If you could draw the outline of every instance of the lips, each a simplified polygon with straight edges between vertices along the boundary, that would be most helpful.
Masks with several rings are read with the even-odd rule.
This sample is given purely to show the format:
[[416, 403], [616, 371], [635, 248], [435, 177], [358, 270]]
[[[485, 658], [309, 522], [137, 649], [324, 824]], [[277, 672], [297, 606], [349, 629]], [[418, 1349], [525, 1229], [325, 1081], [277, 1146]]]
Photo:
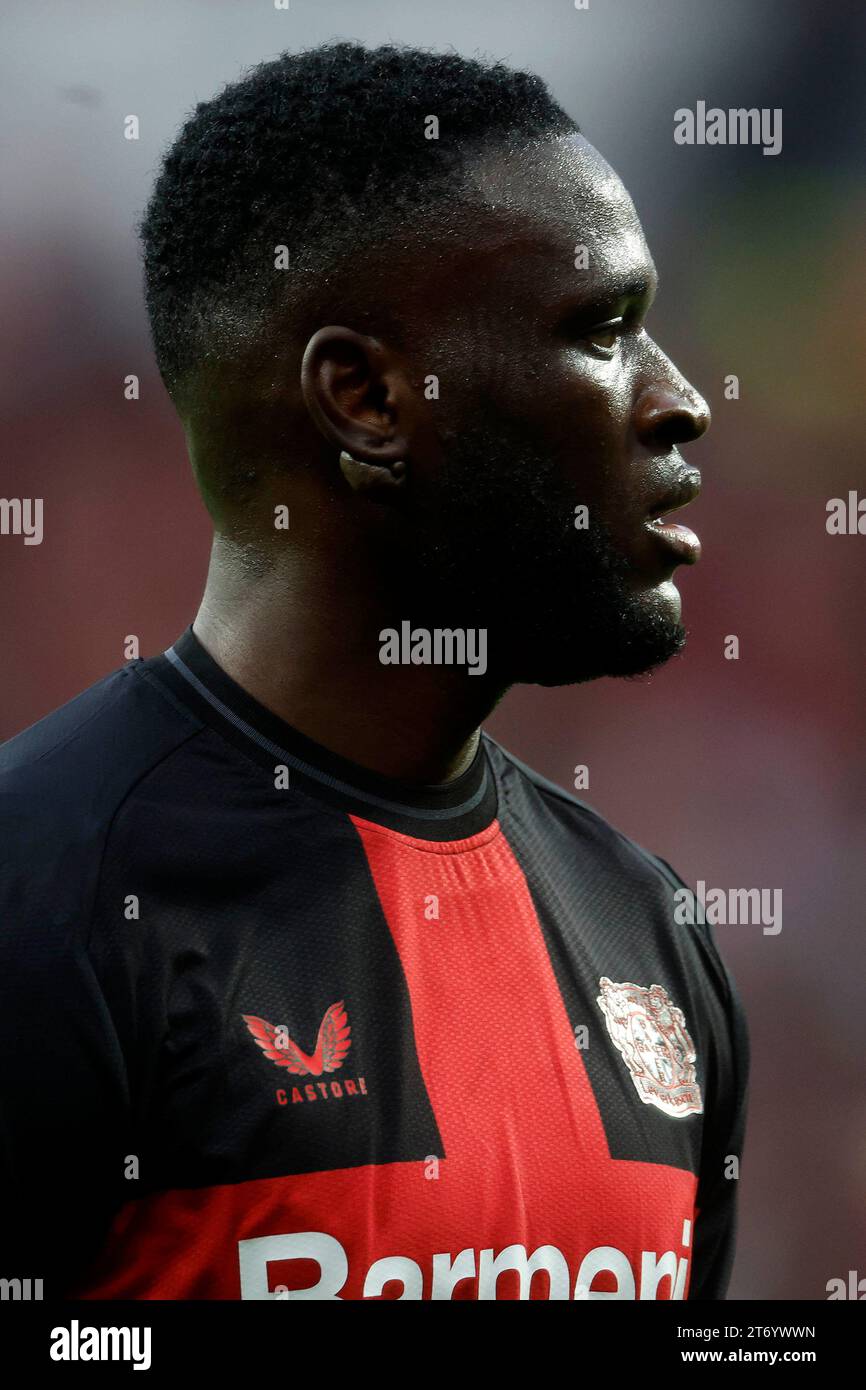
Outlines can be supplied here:
[[695, 499], [700, 491], [700, 474], [695, 470], [681, 477], [664, 496], [651, 508], [645, 527], [665, 549], [669, 557], [676, 556], [676, 563], [695, 563], [700, 557], [701, 547], [699, 538], [691, 529], [679, 523], [669, 521], [670, 515], [682, 509]]

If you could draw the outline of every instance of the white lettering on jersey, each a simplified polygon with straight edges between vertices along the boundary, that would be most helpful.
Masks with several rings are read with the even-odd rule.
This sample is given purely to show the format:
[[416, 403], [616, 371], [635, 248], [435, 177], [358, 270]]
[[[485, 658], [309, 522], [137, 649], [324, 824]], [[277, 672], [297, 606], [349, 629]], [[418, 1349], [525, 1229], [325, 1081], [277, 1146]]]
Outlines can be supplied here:
[[[656, 1300], [662, 1287], [672, 1300], [684, 1300], [689, 1258], [673, 1252], [640, 1251], [637, 1271], [624, 1251], [612, 1246], [598, 1246], [587, 1252], [579, 1263], [573, 1288], [567, 1256], [554, 1245], [541, 1245], [530, 1254], [522, 1244], [510, 1244], [498, 1253], [489, 1248], [477, 1252], [478, 1300], [495, 1300], [498, 1279], [506, 1270], [518, 1273], [521, 1300], [529, 1299], [533, 1277], [540, 1272], [548, 1274], [549, 1300], [587, 1299]], [[238, 1241], [241, 1299], [339, 1300], [349, 1275], [349, 1260], [343, 1245], [328, 1233], [311, 1231], [259, 1237]], [[399, 1300], [422, 1300], [426, 1273], [414, 1259], [393, 1254], [375, 1261], [366, 1272], [362, 1298], [380, 1297], [387, 1284], [400, 1283]], [[428, 1283], [431, 1299], [451, 1301], [455, 1287], [466, 1279], [476, 1279], [476, 1251], [469, 1246], [455, 1256], [442, 1252], [433, 1255]], [[300, 1259], [317, 1263], [320, 1278], [305, 1288], [270, 1287], [269, 1264]], [[593, 1284], [601, 1274], [612, 1275], [617, 1285], [614, 1291], [593, 1290]], [[682, 1246], [689, 1249], [691, 1222], [683, 1221]]]

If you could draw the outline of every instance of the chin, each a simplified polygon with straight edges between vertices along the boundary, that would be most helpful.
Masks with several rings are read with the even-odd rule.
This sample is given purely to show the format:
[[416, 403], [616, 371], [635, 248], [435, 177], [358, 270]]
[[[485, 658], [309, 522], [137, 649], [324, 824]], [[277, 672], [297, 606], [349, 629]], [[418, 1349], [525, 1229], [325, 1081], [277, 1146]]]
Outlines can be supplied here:
[[584, 640], [575, 642], [573, 630], [566, 637], [561, 629], [542, 645], [536, 645], [533, 650], [512, 653], [509, 665], [513, 673], [510, 683], [552, 687], [583, 683], [604, 677], [631, 678], [646, 674], [664, 664], [683, 650], [688, 633], [678, 620], [678, 613], [662, 612], [657, 604], [640, 619], [634, 612], [630, 622], [611, 627], [607, 631], [584, 635]]
[[680, 593], [672, 578], [657, 586], [652, 592], [652, 606], [670, 622], [678, 624], [681, 618], [682, 606], [682, 601]]

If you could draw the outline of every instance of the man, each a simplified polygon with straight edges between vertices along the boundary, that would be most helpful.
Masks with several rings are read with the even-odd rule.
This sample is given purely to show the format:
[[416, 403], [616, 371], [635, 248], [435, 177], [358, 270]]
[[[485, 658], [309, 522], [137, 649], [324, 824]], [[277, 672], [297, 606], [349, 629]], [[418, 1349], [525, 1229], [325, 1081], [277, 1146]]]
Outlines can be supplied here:
[[559, 684], [647, 671], [683, 645], [675, 567], [698, 558], [697, 538], [667, 516], [697, 495], [698, 475], [678, 452], [707, 429], [708, 408], [646, 332], [656, 275], [636, 213], [619, 179], [535, 77], [449, 55], [339, 43], [271, 61], [196, 110], [167, 156], [143, 224], [148, 306], [160, 369], [184, 425], [195, 472], [216, 527], [210, 574], [196, 621], [163, 656], [132, 662], [5, 746], [2, 783], [7, 860], [1, 938], [3, 1274], [42, 1277], [49, 1295], [104, 1298], [721, 1298], [729, 1282], [747, 1078], [747, 1035], [735, 989], [706, 926], [675, 923], [676, 874], [504, 750], [478, 727], [513, 683]]

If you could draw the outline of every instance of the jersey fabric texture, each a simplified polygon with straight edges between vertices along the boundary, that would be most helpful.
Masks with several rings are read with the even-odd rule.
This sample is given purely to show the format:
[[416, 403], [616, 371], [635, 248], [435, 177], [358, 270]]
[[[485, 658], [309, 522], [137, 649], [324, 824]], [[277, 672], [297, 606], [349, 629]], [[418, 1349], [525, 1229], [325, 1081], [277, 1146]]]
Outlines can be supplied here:
[[731, 1269], [747, 1093], [748, 1041], [742, 1006], [707, 925], [676, 924], [676, 874], [483, 734], [473, 764], [454, 782], [420, 789], [380, 777], [323, 749], [265, 709], [227, 676], [188, 629], [165, 655], [129, 663], [0, 749], [3, 854], [0, 905], [0, 1278], [42, 1278], [46, 1297], [69, 1299], [305, 1299], [724, 1298]]

